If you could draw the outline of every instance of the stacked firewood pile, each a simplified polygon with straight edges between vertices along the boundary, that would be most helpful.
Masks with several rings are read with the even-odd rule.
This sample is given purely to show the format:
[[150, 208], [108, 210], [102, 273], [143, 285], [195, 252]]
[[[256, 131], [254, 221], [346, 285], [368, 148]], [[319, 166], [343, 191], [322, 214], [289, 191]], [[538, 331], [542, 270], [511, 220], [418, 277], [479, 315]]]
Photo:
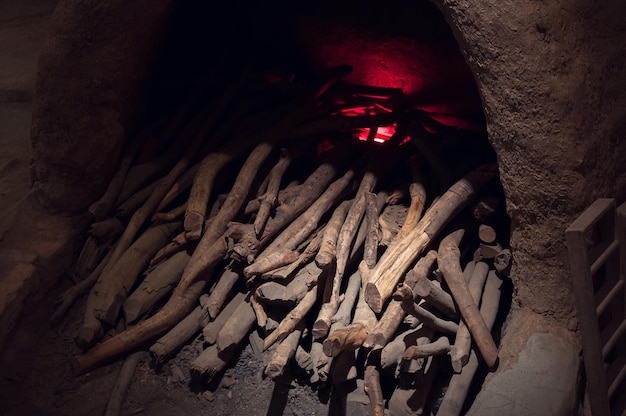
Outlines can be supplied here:
[[[148, 346], [156, 365], [162, 363], [200, 332], [207, 348], [190, 366], [192, 379], [207, 383], [219, 376], [253, 330], [263, 337], [261, 349], [272, 352], [264, 373], [275, 380], [294, 362], [307, 372], [312, 383], [325, 382], [337, 385], [352, 380], [368, 394], [372, 414], [422, 414], [435, 373], [445, 359], [455, 369], [438, 413], [458, 414], [480, 361], [492, 370], [497, 364], [498, 350], [490, 332], [498, 309], [502, 279], [510, 264], [511, 254], [498, 243], [500, 232], [489, 224], [490, 215], [500, 208], [498, 200], [480, 190], [498, 179], [495, 165], [472, 160], [461, 169], [451, 169], [437, 149], [423, 114], [403, 109], [401, 90], [355, 85], [341, 80], [347, 69], [339, 67], [314, 89], [279, 83], [265, 88], [262, 101], [256, 84], [245, 81], [226, 89], [218, 101], [200, 107], [192, 101], [130, 142], [106, 193], [90, 209], [94, 222], [75, 268], [76, 285], [65, 293], [52, 320], [58, 321], [78, 296], [89, 292], [82, 327], [74, 339], [85, 352], [74, 360], [79, 374]], [[392, 374], [394, 389], [381, 388], [381, 380]], [[461, 267], [467, 249], [474, 251], [473, 260]], [[390, 133], [379, 143], [383, 130]]]

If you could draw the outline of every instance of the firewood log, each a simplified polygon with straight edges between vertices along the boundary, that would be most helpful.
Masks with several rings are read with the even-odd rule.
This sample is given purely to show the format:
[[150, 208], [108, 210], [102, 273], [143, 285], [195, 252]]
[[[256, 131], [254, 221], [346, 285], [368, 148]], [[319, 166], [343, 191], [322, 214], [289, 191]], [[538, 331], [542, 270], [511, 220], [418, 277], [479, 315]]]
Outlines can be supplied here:
[[[241, 303], [245, 301], [246, 294], [238, 292], [217, 315], [213, 320], [205, 324], [202, 330], [204, 340], [207, 344], [211, 345], [216, 343], [218, 334], [226, 322], [235, 312]], [[203, 322], [199, 322], [200, 325]]]
[[224, 269], [215, 286], [211, 292], [207, 302], [207, 308], [208, 316], [213, 319], [216, 318], [225, 302], [240, 278], [240, 271], [233, 270], [234, 265], [232, 263]]
[[[468, 361], [460, 374], [453, 374], [438, 411], [437, 415], [452, 416], [460, 415], [472, 381], [479, 366], [478, 358], [474, 350], [472, 350]], [[486, 280], [480, 311], [488, 328], [492, 327], [495, 321], [499, 307], [500, 297], [500, 289], [502, 282], [493, 271], [490, 271]]]
[[286, 279], [293, 275], [296, 271], [313, 260], [319, 249], [322, 240], [323, 232], [326, 226], [321, 226], [306, 246], [304, 250], [295, 261], [290, 264], [266, 273], [261, 276], [263, 280], [276, 279]]
[[[468, 362], [471, 346], [471, 338], [468, 327], [461, 321], [455, 338], [454, 345], [450, 352], [451, 361], [453, 369], [456, 373], [461, 373], [463, 366]], [[483, 262], [477, 262], [475, 266], [472, 276], [468, 283], [468, 288], [473, 299], [477, 306], [480, 304], [480, 300], [483, 292], [483, 288], [489, 271], [488, 265]]]
[[369, 192], [365, 192], [366, 216], [367, 231], [366, 235], [364, 251], [364, 260], [367, 266], [371, 269], [376, 264], [378, 251], [379, 239], [379, 230], [378, 223], [379, 213], [376, 201], [376, 197], [374, 193]]
[[286, 285], [276, 282], [270, 282], [264, 283], [258, 286], [254, 293], [255, 298], [265, 304], [273, 304], [289, 306], [294, 306], [304, 297], [311, 287], [317, 283], [317, 273], [320, 269], [315, 266], [312, 266], [307, 269], [305, 269]]
[[421, 345], [416, 345], [408, 347], [403, 354], [402, 358], [404, 362], [421, 358], [426, 358], [431, 356], [447, 354], [451, 351], [451, 346], [449, 341], [447, 337], [441, 336], [435, 341], [427, 344]]
[[401, 205], [387, 205], [379, 218], [379, 222], [381, 233], [381, 245], [389, 246], [395, 238], [400, 230], [408, 214], [408, 207]]
[[290, 359], [294, 357], [297, 347], [303, 332], [304, 326], [303, 322], [299, 322], [296, 326], [280, 343], [274, 352], [270, 361], [264, 370], [264, 374], [275, 381], [284, 374], [284, 370]]
[[446, 237], [441, 241], [438, 253], [438, 261], [439, 267], [454, 298], [460, 313], [485, 361], [491, 370], [496, 366], [498, 358], [498, 350], [484, 321], [464, 279], [462, 271], [459, 262], [460, 253], [458, 245], [463, 235], [463, 230], [459, 230]]
[[140, 284], [123, 303], [123, 310], [127, 323], [131, 324], [135, 322], [152, 308], [158, 301], [162, 299], [173, 290], [179, 280], [184, 268], [190, 259], [190, 255], [185, 252], [179, 252], [162, 263], [157, 267], [146, 275]]
[[434, 203], [416, 227], [399, 241], [387, 250], [376, 266], [372, 271], [372, 281], [368, 283], [365, 292], [366, 300], [372, 309], [378, 313], [382, 311], [382, 306], [392, 293], [399, 280], [406, 271], [409, 266], [440, 231], [447, 222], [469, 202], [479, 188], [492, 178], [496, 172], [495, 165], [486, 165], [467, 175], [455, 184], [438, 200]]
[[122, 414], [122, 409], [125, 397], [135, 374], [136, 368], [145, 353], [142, 351], [138, 351], [128, 356], [125, 360], [112, 391], [104, 414], [106, 416], [118, 416]]
[[73, 282], [78, 282], [82, 280], [87, 276], [100, 264], [102, 260], [112, 248], [109, 245], [110, 240], [101, 241], [92, 236], [88, 236], [85, 242], [71, 274]]
[[495, 242], [497, 237], [497, 236], [496, 232], [494, 228], [488, 225], [484, 224], [480, 224], [479, 226], [478, 233], [480, 239], [483, 243], [490, 244]]
[[[402, 298], [396, 298], [395, 295], [387, 307], [383, 315], [376, 326], [371, 332], [363, 344], [366, 348], [375, 349], [383, 348], [390, 340], [402, 322], [406, 314], [402, 306]], [[417, 262], [413, 269], [407, 274], [404, 285], [411, 286], [415, 280], [419, 281], [419, 278], [425, 278], [435, 261], [437, 256], [435, 251], [431, 250]]]
[[160, 179], [149, 184], [131, 195], [115, 207], [115, 216], [124, 222], [128, 222], [137, 209], [143, 205], [158, 186]]
[[93, 309], [95, 317], [109, 326], [113, 326], [117, 320], [122, 305], [140, 275], [156, 252], [170, 240], [172, 234], [180, 228], [180, 223], [170, 223], [149, 228], [129, 248], [119, 259], [114, 266], [109, 269], [108, 274], [104, 272], [94, 286], [90, 295], [94, 297]]
[[418, 279], [413, 288], [413, 293], [423, 299], [428, 303], [444, 314], [448, 317], [454, 319], [458, 318], [458, 312], [451, 295], [442, 289], [440, 284], [436, 281], [432, 281], [425, 277]]
[[280, 184], [284, 173], [291, 163], [293, 156], [287, 149], [282, 149], [280, 158], [276, 165], [271, 170], [267, 178], [267, 186], [264, 194], [259, 197], [260, 204], [258, 212], [254, 222], [254, 230], [257, 237], [261, 237], [262, 233], [270, 214], [270, 210], [275, 207], [280, 188]]
[[438, 317], [420, 305], [414, 302], [413, 293], [406, 285], [398, 288], [397, 292], [402, 301], [401, 306], [406, 313], [416, 317], [425, 325], [437, 331], [443, 332], [448, 334], [452, 334], [456, 333], [458, 329], [458, 325], [452, 321], [448, 321]]
[[214, 379], [218, 375], [225, 369], [228, 363], [236, 353], [236, 349], [231, 349], [227, 351], [218, 351], [217, 346], [215, 345], [211, 345], [202, 352], [191, 364], [190, 373], [192, 381], [196, 384], [205, 383], [210, 384]]
[[183, 250], [187, 247], [187, 241], [184, 236], [184, 232], [177, 235], [165, 246], [158, 251], [150, 261], [149, 266], [150, 268], [154, 268], [160, 263], [164, 261], [174, 254]]
[[116, 217], [112, 217], [92, 224], [89, 229], [90, 236], [102, 243], [108, 243], [112, 241], [120, 236], [124, 230], [124, 225], [120, 219]]
[[224, 351], [230, 349], [236, 348], [241, 342], [252, 328], [256, 320], [256, 315], [248, 299], [239, 304], [237, 308], [225, 323], [218, 333], [216, 343], [218, 351]]
[[384, 416], [384, 401], [378, 368], [373, 364], [367, 364], [365, 370], [364, 378], [365, 384], [365, 391], [370, 398], [371, 406], [371, 412], [372, 416]]
[[353, 202], [353, 200], [345, 200], [335, 209], [325, 229], [320, 247], [315, 259], [315, 261], [318, 267], [323, 268], [327, 267], [334, 261], [336, 254], [336, 248], [337, 240], [341, 227], [344, 222], [349, 209]]
[[193, 311], [182, 320], [163, 336], [156, 341], [149, 349], [150, 354], [152, 358], [152, 363], [157, 366], [160, 366], [186, 343], [191, 338], [199, 332], [201, 328], [198, 322], [201, 312], [201, 306], [197, 306]]

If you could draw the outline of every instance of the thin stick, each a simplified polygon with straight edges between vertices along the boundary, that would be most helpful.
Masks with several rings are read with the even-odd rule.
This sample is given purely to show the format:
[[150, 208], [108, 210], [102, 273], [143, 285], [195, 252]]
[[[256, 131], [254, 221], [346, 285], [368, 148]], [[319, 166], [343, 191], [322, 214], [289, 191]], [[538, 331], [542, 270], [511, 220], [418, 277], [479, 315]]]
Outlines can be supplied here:
[[337, 240], [341, 227], [344, 222], [349, 209], [353, 202], [353, 200], [346, 200], [341, 203], [334, 211], [325, 229], [320, 247], [315, 259], [316, 264], [321, 268], [327, 267], [334, 261], [336, 254], [336, 248]]
[[144, 354], [144, 351], [139, 351], [130, 355], [126, 358], [118, 376], [117, 380], [112, 392], [105, 411], [105, 416], [117, 416], [121, 415], [125, 397], [133, 378], [138, 364]]
[[270, 361], [266, 367], [264, 373], [265, 375], [270, 377], [272, 380], [276, 381], [284, 372], [285, 367], [293, 356], [294, 357], [296, 351], [301, 337], [304, 326], [301, 321], [293, 330], [280, 344], [276, 349]]
[[281, 181], [284, 173], [291, 163], [293, 157], [287, 149], [282, 149], [280, 158], [276, 165], [271, 170], [268, 176], [267, 188], [264, 194], [259, 198], [260, 202], [259, 209], [254, 224], [254, 230], [256, 235], [260, 237], [264, 228], [270, 213], [270, 209], [274, 207], [276, 203]]

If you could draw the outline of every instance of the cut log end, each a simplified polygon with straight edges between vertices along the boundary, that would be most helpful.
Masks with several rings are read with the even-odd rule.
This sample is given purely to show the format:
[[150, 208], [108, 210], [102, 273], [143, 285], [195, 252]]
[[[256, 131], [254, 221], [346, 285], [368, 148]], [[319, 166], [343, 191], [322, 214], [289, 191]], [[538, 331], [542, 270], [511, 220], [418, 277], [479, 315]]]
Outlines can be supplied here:
[[381, 295], [377, 287], [374, 283], [368, 283], [365, 287], [365, 293], [364, 291], [365, 300], [369, 307], [376, 313], [381, 313], [383, 305], [383, 300]]
[[318, 319], [314, 324], [313, 326], [312, 333], [314, 339], [320, 339], [327, 335], [330, 329], [330, 322], [327, 321], [323, 319]]
[[101, 338], [103, 334], [103, 330], [101, 326], [83, 326], [78, 332], [74, 340], [75, 344], [80, 348], [84, 350], [89, 349], [95, 345], [97, 341]]
[[193, 241], [197, 240], [201, 237], [203, 229], [204, 223], [204, 217], [200, 214], [196, 212], [187, 212], [184, 219], [185, 238], [189, 241]]

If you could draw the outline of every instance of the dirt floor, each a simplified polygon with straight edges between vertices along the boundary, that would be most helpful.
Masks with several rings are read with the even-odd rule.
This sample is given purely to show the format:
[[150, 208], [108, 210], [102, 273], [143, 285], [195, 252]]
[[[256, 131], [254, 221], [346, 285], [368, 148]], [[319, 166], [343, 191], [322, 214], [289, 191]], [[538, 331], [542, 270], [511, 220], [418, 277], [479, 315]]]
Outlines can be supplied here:
[[[248, 343], [234, 366], [228, 369], [216, 384], [199, 388], [190, 384], [188, 368], [190, 363], [202, 349], [201, 340], [197, 339], [185, 347], [159, 370], [151, 368], [147, 354], [141, 358], [123, 408], [121, 415], [163, 415], [174, 416], [207, 414], [222, 415], [324, 415], [329, 413], [329, 401], [327, 392], [317, 392], [292, 376], [286, 376], [277, 383], [263, 377], [263, 358], [256, 355]], [[103, 414], [122, 365], [118, 362], [79, 377], [72, 376], [71, 356], [79, 352], [72, 339], [81, 322], [82, 302], [76, 305], [58, 326], [50, 327], [48, 321], [54, 301], [58, 291], [29, 313], [13, 336], [0, 362], [0, 415], [74, 415]]]

